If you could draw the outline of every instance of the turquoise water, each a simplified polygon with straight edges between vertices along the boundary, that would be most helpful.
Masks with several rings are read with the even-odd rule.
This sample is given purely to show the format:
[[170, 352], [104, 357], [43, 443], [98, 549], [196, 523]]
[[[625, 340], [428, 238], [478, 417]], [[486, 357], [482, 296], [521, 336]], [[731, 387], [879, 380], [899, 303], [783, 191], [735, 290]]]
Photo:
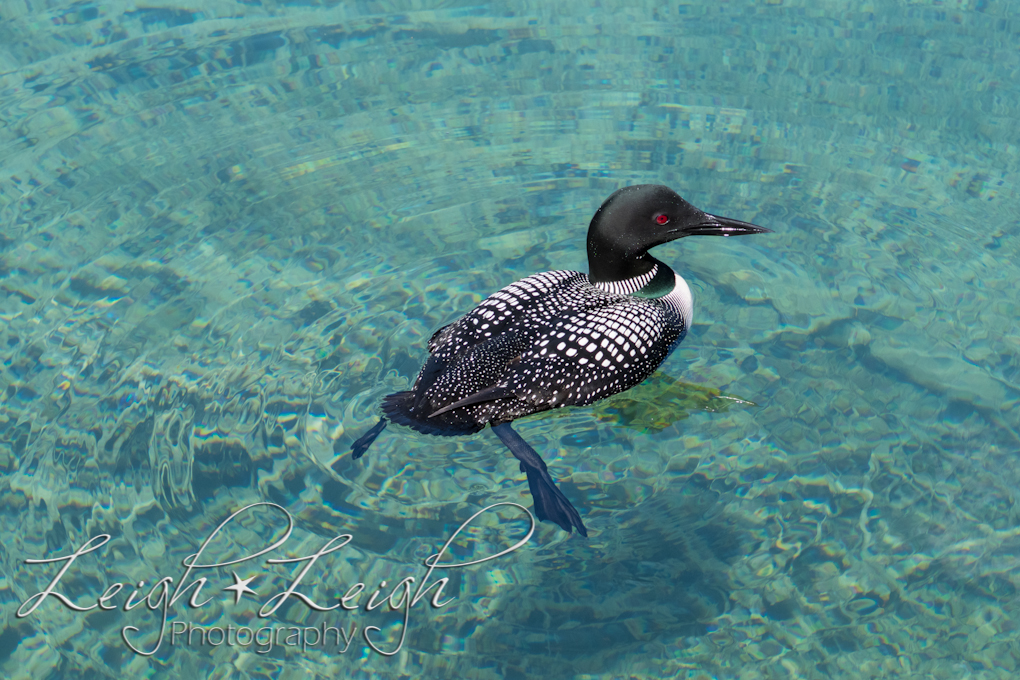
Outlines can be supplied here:
[[[1019, 333], [1020, 229], [1020, 6], [1007, 2], [731, 2], [725, 3], [205, 2], [189, 7], [0, 0], [0, 675], [12, 678], [174, 677], [753, 678], [1015, 678], [1020, 664]], [[363, 460], [350, 460], [349, 445], [375, 422], [379, 398], [413, 381], [431, 333], [510, 281], [547, 269], [585, 269], [584, 232], [595, 207], [618, 186], [665, 183], [705, 210], [771, 227], [776, 233], [739, 239], [686, 239], [655, 250], [691, 283], [696, 323], [656, 380], [670, 390], [518, 423], [587, 523], [587, 541], [543, 522], [517, 550], [479, 565], [436, 569], [428, 583], [450, 578], [433, 608], [434, 587], [403, 617], [401, 579], [426, 577], [424, 564], [472, 515], [497, 502], [532, 506], [523, 473], [491, 433], [440, 440], [390, 427]], [[439, 562], [470, 561], [504, 551], [528, 535], [527, 515], [506, 504], [486, 512], [461, 533]], [[350, 610], [318, 611], [285, 592], [310, 562], [266, 563], [316, 555], [296, 590], [320, 606], [333, 606], [359, 581], [367, 588]], [[192, 589], [167, 608], [163, 591], [207, 577], [192, 607]], [[396, 608], [366, 609], [382, 580]], [[195, 564], [238, 562], [186, 573], [182, 561], [209, 543]], [[56, 587], [80, 612], [43, 593], [65, 565]], [[256, 643], [259, 629], [273, 631], [275, 645]], [[94, 538], [94, 551], [63, 562]]]

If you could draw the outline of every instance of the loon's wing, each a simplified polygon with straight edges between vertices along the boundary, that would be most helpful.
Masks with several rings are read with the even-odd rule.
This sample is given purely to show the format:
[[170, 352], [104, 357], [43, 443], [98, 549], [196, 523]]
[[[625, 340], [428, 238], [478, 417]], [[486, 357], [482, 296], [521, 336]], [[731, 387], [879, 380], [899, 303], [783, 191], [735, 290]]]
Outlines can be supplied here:
[[[558, 290], [575, 282], [585, 275], [572, 271], [551, 271], [533, 275], [509, 285], [491, 295], [460, 319], [436, 331], [427, 344], [430, 353], [412, 387], [409, 407], [420, 416], [437, 415], [436, 409], [452, 410], [451, 404], [465, 399], [479, 391], [496, 385], [509, 362], [521, 354], [514, 348], [522, 335], [531, 334], [559, 310], [548, 301], [562, 299]], [[428, 411], [426, 401], [432, 404]]]
[[496, 400], [513, 395], [512, 391], [507, 386], [499, 385], [491, 385], [455, 402], [451, 403], [432, 412], [428, 417], [433, 418], [455, 409]]
[[438, 330], [429, 340], [428, 347], [430, 354], [448, 361], [469, 349], [496, 337], [519, 325], [538, 325], [547, 317], [559, 310], [550, 303], [561, 298], [555, 291], [571, 284], [584, 274], [572, 271], [550, 271], [533, 275], [513, 283], [495, 292], [458, 320]]
[[536, 411], [571, 405], [586, 405], [631, 388], [649, 377], [687, 333], [681, 316], [672, 307], [653, 300], [629, 297], [598, 308], [565, 315], [548, 329], [515, 363], [505, 382], [516, 396], [538, 407]]

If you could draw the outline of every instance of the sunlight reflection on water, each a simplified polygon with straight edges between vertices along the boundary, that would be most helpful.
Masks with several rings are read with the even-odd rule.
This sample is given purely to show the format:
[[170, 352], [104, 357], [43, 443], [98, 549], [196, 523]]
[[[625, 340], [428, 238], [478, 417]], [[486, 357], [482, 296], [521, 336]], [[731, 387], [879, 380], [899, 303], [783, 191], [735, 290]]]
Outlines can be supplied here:
[[[857, 13], [830, 4], [616, 5], [320, 4], [215, 2], [196, 9], [91, 4], [6, 6], [0, 29], [0, 309], [0, 489], [4, 543], [0, 664], [9, 678], [83, 675], [277, 677], [298, 666], [318, 676], [655, 677], [849, 677], [1012, 677], [1016, 667], [1017, 450], [1016, 137], [1018, 34], [1007, 6], [879, 3]], [[389, 430], [364, 460], [349, 460], [349, 444], [374, 423], [379, 398], [412, 382], [432, 333], [508, 282], [548, 269], [585, 269], [584, 228], [600, 201], [621, 185], [667, 183], [703, 209], [771, 227], [776, 233], [751, 240], [689, 239], [655, 251], [688, 279], [696, 299], [696, 324], [663, 373], [752, 403], [721, 411], [692, 409], [683, 420], [651, 393], [591, 409], [520, 423], [592, 530], [586, 542], [542, 523], [528, 545], [492, 566], [450, 573], [451, 606], [417, 613], [400, 657], [383, 658], [357, 639], [346, 653], [281, 645], [269, 656], [239, 645], [171, 645], [152, 658], [130, 654], [119, 635], [124, 625], [154, 630], [148, 610], [78, 613], [49, 601], [27, 618], [16, 609], [54, 576], [23, 561], [67, 555], [98, 533], [114, 537], [101, 557], [82, 557], [62, 583], [68, 596], [89, 603], [110, 586], [170, 575], [230, 513], [252, 502], [277, 502], [296, 518], [291, 557], [310, 554], [339, 533], [355, 537], [328, 569], [305, 582], [311, 596], [333, 601], [359, 579], [371, 587], [412, 574], [466, 518], [492, 502], [531, 503], [522, 474], [491, 435], [445, 439]], [[174, 615], [197, 625], [333, 625], [336, 619], [295, 603], [262, 621], [254, 604], [218, 598], [208, 608]], [[516, 529], [508, 517], [468, 531], [457, 555], [506, 547]], [[293, 578], [294, 567], [251, 565], [263, 601]], [[234, 551], [269, 541], [270, 526], [253, 520], [229, 540]], [[397, 615], [346, 618], [396, 643]], [[210, 590], [233, 582], [224, 568], [210, 578]], [[652, 416], [639, 428], [619, 414]]]

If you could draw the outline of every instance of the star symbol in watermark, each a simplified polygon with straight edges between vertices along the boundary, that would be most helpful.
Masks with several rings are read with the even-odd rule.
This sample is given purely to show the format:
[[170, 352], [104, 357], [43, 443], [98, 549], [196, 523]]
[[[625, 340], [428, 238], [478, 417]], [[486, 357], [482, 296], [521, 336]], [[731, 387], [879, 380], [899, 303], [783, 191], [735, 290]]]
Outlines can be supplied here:
[[254, 589], [250, 588], [248, 584], [252, 582], [257, 576], [253, 576], [243, 580], [239, 578], [236, 572], [232, 572], [235, 583], [234, 584], [223, 589], [227, 591], [233, 591], [235, 596], [235, 604], [239, 604], [245, 592], [257, 595], [257, 593]]

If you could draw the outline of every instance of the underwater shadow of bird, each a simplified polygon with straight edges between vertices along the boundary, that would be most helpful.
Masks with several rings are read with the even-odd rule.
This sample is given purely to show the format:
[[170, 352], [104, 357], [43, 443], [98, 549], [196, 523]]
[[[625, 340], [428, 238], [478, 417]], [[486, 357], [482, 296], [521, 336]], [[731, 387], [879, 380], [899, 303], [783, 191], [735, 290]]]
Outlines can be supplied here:
[[683, 340], [693, 320], [693, 298], [685, 280], [648, 252], [652, 247], [692, 235], [730, 236], [767, 233], [768, 228], [703, 212], [663, 185], [639, 185], [621, 188], [606, 198], [589, 223], [587, 242], [589, 274], [573, 271], [552, 271], [533, 275], [497, 290], [459, 320], [436, 331], [428, 343], [429, 354], [411, 390], [390, 394], [382, 400], [383, 418], [352, 445], [352, 459], [361, 458], [390, 420], [425, 434], [450, 436], [474, 434], [489, 426], [520, 463], [520, 470], [526, 474], [537, 517], [588, 536], [578, 512], [557, 486], [540, 455], [511, 427], [512, 420], [565, 406], [585, 406], [630, 389], [647, 379]]
[[733, 406], [759, 406], [755, 402], [722, 392], [718, 389], [679, 380], [663, 372], [658, 372], [640, 384], [623, 394], [608, 398], [592, 407], [592, 412], [601, 421], [617, 424], [646, 433], [659, 433], [679, 421], [689, 418], [692, 411], [726, 412]]

